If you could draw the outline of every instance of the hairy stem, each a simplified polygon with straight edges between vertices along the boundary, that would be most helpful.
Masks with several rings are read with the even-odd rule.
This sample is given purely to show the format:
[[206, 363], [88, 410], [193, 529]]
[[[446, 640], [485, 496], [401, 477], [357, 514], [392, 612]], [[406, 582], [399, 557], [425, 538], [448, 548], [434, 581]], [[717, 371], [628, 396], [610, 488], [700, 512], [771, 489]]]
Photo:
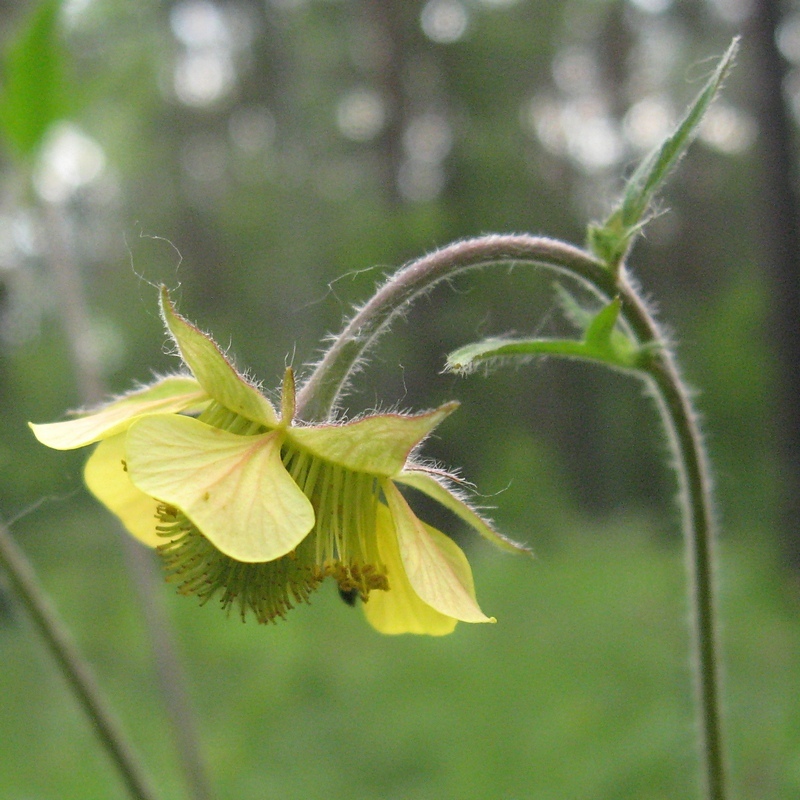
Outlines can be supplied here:
[[647, 340], [662, 344], [648, 365], [646, 375], [653, 391], [671, 447], [680, 490], [679, 499], [682, 512], [688, 597], [692, 626], [700, 744], [704, 767], [705, 795], [709, 800], [726, 800], [725, 765], [721, 713], [720, 664], [716, 602], [715, 563], [715, 526], [711, 485], [706, 452], [687, 388], [680, 376], [672, 351], [666, 345], [656, 323], [639, 297], [630, 287], [623, 272], [618, 283], [629, 299], [622, 312], [630, 323], [649, 331]]
[[639, 345], [655, 345], [646, 364], [637, 374], [645, 379], [655, 396], [672, 449], [679, 483], [688, 575], [688, 588], [696, 672], [700, 741], [707, 800], [725, 800], [723, 747], [722, 742], [714, 569], [714, 532], [711, 491], [705, 451], [687, 390], [679, 375], [673, 355], [648, 308], [627, 278], [624, 267], [614, 273], [585, 251], [553, 239], [525, 235], [493, 235], [454, 243], [405, 266], [395, 273], [349, 321], [297, 395], [297, 415], [307, 420], [322, 420], [331, 415], [353, 371], [395, 317], [401, 314], [410, 302], [443, 281], [469, 269], [510, 263], [546, 267], [573, 277], [607, 302], [617, 296], [621, 301], [621, 321]]
[[5, 526], [0, 523], [0, 564], [6, 572], [17, 595], [22, 601], [78, 701], [92, 723], [134, 800], [155, 800], [156, 796], [131, 745], [103, 695], [88, 663], [79, 652], [66, 627], [39, 583], [32, 567]]
[[388, 328], [392, 320], [402, 313], [410, 302], [428, 292], [438, 283], [466, 270], [501, 263], [531, 263], [549, 267], [582, 278], [590, 287], [601, 286], [604, 296], [615, 293], [613, 277], [601, 263], [577, 248], [550, 238], [521, 235], [495, 235], [457, 242], [409, 264], [394, 274], [354, 316], [339, 335], [297, 395], [297, 416], [309, 421], [322, 421], [332, 412], [352, 373], [365, 354]]

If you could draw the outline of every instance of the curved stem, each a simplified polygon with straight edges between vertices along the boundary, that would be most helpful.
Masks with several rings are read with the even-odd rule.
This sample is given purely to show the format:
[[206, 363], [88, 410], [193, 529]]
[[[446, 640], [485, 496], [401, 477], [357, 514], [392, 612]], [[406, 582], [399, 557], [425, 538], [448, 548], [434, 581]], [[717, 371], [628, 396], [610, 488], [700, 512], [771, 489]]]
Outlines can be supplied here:
[[412, 300], [424, 294], [439, 282], [471, 268], [511, 263], [543, 266], [572, 276], [606, 301], [618, 296], [621, 300], [621, 321], [639, 345], [655, 344], [645, 365], [637, 374], [645, 379], [654, 394], [675, 459], [686, 549], [690, 614], [692, 618], [701, 748], [706, 800], [725, 800], [725, 776], [722, 740], [714, 572], [714, 531], [711, 490], [705, 451], [687, 390], [680, 377], [673, 356], [651, 312], [626, 277], [624, 266], [614, 274], [586, 251], [549, 238], [524, 235], [494, 235], [457, 242], [407, 265], [390, 278], [347, 324], [297, 395], [297, 416], [310, 420], [322, 420], [331, 414], [352, 373], [371, 346]]
[[367, 350], [371, 348], [393, 320], [400, 315], [410, 302], [428, 292], [438, 283], [466, 270], [501, 263], [529, 263], [552, 268], [582, 279], [591, 288], [599, 287], [603, 295], [613, 295], [615, 291], [613, 276], [597, 260], [578, 248], [550, 238], [524, 235], [493, 235], [457, 242], [421, 258], [398, 270], [355, 315], [341, 332], [298, 393], [296, 411], [298, 417], [310, 421], [323, 420], [331, 413], [353, 372], [358, 366]]
[[92, 722], [99, 736], [134, 800], [155, 800], [156, 796], [131, 745], [101, 692], [92, 670], [80, 653], [38, 581], [32, 567], [4, 525], [0, 524], [0, 564], [6, 571], [17, 594], [22, 600], [80, 704]]

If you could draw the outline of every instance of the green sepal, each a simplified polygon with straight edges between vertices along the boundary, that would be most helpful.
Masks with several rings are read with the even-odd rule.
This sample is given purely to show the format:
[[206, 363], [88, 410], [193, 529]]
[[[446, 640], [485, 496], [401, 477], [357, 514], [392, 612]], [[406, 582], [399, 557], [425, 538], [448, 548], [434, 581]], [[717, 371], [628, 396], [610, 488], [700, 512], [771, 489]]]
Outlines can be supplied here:
[[432, 411], [413, 415], [393, 413], [377, 414], [344, 423], [291, 427], [287, 433], [288, 441], [319, 458], [348, 470], [389, 477], [394, 477], [402, 471], [412, 450], [416, 447], [450, 414], [459, 406], [457, 402], [449, 402]]
[[[279, 422], [275, 409], [256, 387], [239, 374], [214, 340], [178, 313], [166, 287], [162, 286], [160, 290], [160, 306], [162, 318], [178, 349], [182, 359], [207, 394], [225, 408], [249, 420], [262, 424], [268, 428], [276, 428]], [[284, 405], [290, 402], [293, 410], [293, 401], [284, 397]], [[293, 399], [293, 381], [289, 375], [292, 386], [290, 390]]]
[[515, 542], [497, 531], [489, 520], [485, 518], [472, 506], [444, 485], [432, 474], [422, 469], [405, 470], [393, 478], [394, 481], [414, 488], [436, 501], [460, 518], [486, 539], [498, 547], [509, 552], [517, 554], [523, 553], [531, 555], [530, 549], [525, 545]]
[[605, 262], [609, 269], [616, 271], [635, 237], [648, 220], [647, 213], [655, 194], [688, 148], [697, 132], [700, 122], [716, 96], [730, 70], [739, 45], [738, 36], [732, 42], [711, 76], [688, 109], [684, 117], [669, 136], [645, 157], [628, 180], [620, 202], [602, 225], [593, 224], [589, 227], [587, 240], [588, 246], [592, 253]]

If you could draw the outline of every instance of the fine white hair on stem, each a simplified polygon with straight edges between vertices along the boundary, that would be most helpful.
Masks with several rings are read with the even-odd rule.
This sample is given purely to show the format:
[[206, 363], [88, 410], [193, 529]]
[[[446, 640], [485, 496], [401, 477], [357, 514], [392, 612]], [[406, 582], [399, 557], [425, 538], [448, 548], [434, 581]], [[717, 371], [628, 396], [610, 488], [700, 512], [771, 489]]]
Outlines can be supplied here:
[[616, 289], [613, 277], [598, 260], [581, 249], [553, 239], [522, 234], [490, 235], [457, 241], [407, 264], [387, 279], [368, 302], [358, 308], [316, 366], [298, 393], [298, 416], [317, 421], [329, 417], [353, 375], [361, 369], [367, 352], [396, 319], [404, 314], [412, 301], [428, 293], [434, 286], [464, 271], [491, 265], [506, 265], [516, 263], [549, 267], [584, 281], [590, 290], [606, 298], [612, 296]]

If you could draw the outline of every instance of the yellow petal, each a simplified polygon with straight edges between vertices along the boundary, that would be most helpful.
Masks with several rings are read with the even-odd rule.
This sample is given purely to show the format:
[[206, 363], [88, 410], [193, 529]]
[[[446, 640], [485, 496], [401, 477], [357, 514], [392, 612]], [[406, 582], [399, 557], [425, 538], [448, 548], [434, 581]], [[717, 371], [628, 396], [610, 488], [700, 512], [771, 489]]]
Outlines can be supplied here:
[[154, 547], [167, 541], [156, 533], [156, 526], [159, 522], [156, 517], [157, 501], [134, 486], [123, 466], [125, 455], [125, 433], [107, 439], [99, 444], [85, 465], [84, 478], [87, 486], [93, 495], [118, 517], [129, 532], [149, 547]]
[[364, 607], [365, 614], [371, 625], [383, 634], [413, 633], [418, 634], [443, 635], [453, 632], [458, 620], [434, 609], [421, 600], [411, 586], [405, 573], [398, 548], [397, 539], [390, 512], [381, 502], [377, 507], [376, 528], [379, 555], [387, 571], [390, 590], [372, 590]]
[[433, 411], [415, 415], [383, 414], [370, 416], [348, 423], [289, 428], [288, 436], [300, 446], [318, 456], [348, 469], [387, 477], [395, 475], [402, 470], [411, 450], [421, 441], [447, 416], [457, 407], [458, 403], [448, 403]]
[[261, 562], [273, 560], [292, 551], [313, 527], [315, 518], [311, 503], [293, 481], [281, 462], [282, 431], [254, 436], [240, 436], [207, 425], [193, 418], [177, 416], [155, 416], [139, 421], [128, 431], [126, 445], [128, 471], [134, 484], [145, 493], [180, 509], [221, 552], [241, 562]]
[[445, 615], [467, 622], [495, 622], [493, 618], [486, 617], [478, 606], [475, 596], [471, 570], [463, 551], [445, 535], [421, 522], [415, 515], [397, 487], [389, 480], [382, 480], [381, 485], [391, 513], [397, 535], [400, 556], [411, 586], [423, 601]]
[[85, 416], [61, 422], [44, 424], [29, 424], [35, 436], [42, 444], [60, 450], [76, 449], [114, 435], [124, 430], [137, 418], [152, 414], [173, 413], [200, 408], [209, 399], [195, 379], [182, 376], [168, 376], [150, 386], [130, 393]]
[[250, 420], [262, 423], [269, 427], [275, 427], [278, 423], [276, 412], [270, 402], [253, 386], [241, 377], [213, 340], [177, 313], [166, 289], [161, 287], [161, 309], [166, 326], [174, 338], [184, 361], [208, 394], [226, 408], [231, 410]]
[[510, 552], [531, 554], [529, 548], [512, 540], [507, 538], [494, 529], [492, 525], [478, 514], [470, 505], [450, 491], [431, 474], [421, 469], [416, 469], [402, 472], [393, 479], [398, 482], [412, 487], [422, 492], [438, 502], [454, 513], [484, 537], [497, 546]]

